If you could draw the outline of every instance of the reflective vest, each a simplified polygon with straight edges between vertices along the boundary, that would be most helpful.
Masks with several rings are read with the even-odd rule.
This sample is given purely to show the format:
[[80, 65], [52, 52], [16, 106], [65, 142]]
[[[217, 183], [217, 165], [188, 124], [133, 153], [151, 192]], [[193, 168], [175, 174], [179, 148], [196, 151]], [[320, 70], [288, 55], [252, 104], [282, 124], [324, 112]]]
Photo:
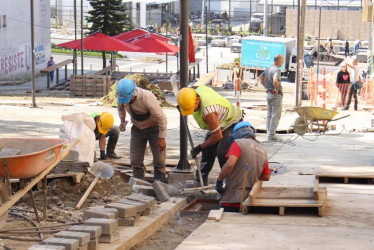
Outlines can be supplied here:
[[196, 121], [201, 129], [205, 129], [208, 130], [209, 128], [203, 119], [203, 111], [206, 107], [214, 105], [219, 105], [229, 110], [226, 116], [221, 118], [220, 125], [221, 129], [231, 126], [234, 121], [236, 121], [238, 116], [242, 117], [241, 116], [241, 112], [239, 108], [235, 105], [233, 105], [225, 98], [212, 89], [206, 86], [201, 86], [196, 89], [197, 94], [200, 96], [200, 100], [199, 109], [193, 113], [193, 116]]

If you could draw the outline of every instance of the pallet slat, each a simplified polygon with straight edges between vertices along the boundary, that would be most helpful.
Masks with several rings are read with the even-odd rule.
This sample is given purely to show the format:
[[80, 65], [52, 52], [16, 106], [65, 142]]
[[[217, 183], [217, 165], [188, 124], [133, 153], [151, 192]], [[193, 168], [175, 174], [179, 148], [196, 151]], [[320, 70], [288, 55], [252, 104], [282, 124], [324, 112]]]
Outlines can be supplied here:
[[70, 83], [71, 81], [70, 94], [72, 96], [82, 96], [84, 97], [89, 96], [98, 97], [102, 97], [108, 94], [112, 85], [111, 82], [111, 76], [89, 75], [72, 75], [71, 78]]

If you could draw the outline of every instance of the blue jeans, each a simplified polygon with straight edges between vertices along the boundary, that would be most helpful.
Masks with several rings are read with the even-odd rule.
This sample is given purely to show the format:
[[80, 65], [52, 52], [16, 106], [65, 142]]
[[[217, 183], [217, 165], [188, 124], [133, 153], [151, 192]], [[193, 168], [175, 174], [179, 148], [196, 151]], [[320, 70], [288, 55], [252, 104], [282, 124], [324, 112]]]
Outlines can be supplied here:
[[282, 103], [283, 95], [281, 94], [277, 94], [275, 95], [270, 92], [267, 95], [267, 119], [266, 124], [267, 136], [270, 137], [275, 135], [276, 134], [276, 130], [279, 123], [281, 117], [282, 107]]
[[50, 72], [50, 78], [53, 83], [54, 74], [54, 70]]

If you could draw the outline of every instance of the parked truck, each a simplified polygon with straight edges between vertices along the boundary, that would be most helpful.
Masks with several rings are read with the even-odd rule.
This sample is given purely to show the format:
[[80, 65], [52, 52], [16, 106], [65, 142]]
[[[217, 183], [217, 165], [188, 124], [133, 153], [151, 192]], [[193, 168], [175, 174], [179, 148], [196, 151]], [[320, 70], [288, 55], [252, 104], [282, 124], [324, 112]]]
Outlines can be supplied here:
[[[261, 36], [250, 36], [242, 39], [241, 61], [241, 65], [244, 67], [256, 68], [257, 67], [260, 72], [271, 66], [274, 62], [274, 58], [277, 54], [281, 54], [285, 59], [285, 61], [281, 68], [282, 74], [287, 76], [289, 82], [295, 82], [295, 76], [297, 61], [296, 63], [296, 58], [297, 50], [295, 46], [296, 44], [296, 39], [294, 38], [267, 37]], [[313, 65], [310, 55], [306, 52], [304, 55], [304, 69], [306, 69]]]

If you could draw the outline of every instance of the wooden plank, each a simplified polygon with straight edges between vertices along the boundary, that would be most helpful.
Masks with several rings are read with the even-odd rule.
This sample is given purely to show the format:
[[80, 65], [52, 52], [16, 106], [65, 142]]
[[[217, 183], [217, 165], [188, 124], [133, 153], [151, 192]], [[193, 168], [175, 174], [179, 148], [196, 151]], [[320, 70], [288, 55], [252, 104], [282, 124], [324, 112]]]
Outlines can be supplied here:
[[331, 165], [321, 165], [316, 175], [318, 177], [340, 177], [342, 178], [346, 177], [351, 178], [374, 178], [374, 166], [347, 166], [335, 165], [337, 166]]
[[262, 187], [257, 194], [257, 197], [254, 199], [313, 199], [313, 188], [301, 187]]
[[225, 209], [221, 208], [218, 210], [211, 210], [208, 216], [208, 220], [214, 220], [218, 222], [221, 220], [223, 214], [223, 210]]
[[[126, 158], [122, 158], [117, 160], [112, 160], [112, 163], [115, 164], [125, 166], [131, 166], [131, 164], [130, 159]], [[152, 163], [154, 162], [147, 159], [144, 159], [144, 165], [147, 166], [154, 164]]]
[[193, 87], [198, 87], [204, 85], [209, 85], [212, 81], [215, 75], [215, 73], [208, 73], [206, 74], [201, 78], [193, 84]]
[[314, 183], [313, 192], [313, 198], [314, 200], [318, 200], [319, 198], [319, 192], [318, 194], [319, 187], [319, 179], [315, 179]]
[[252, 189], [249, 194], [250, 204], [252, 204], [256, 198], [258, 193], [262, 186], [262, 181], [260, 180], [261, 181], [257, 181], [252, 188]]
[[52, 71], [67, 65], [68, 64], [72, 63], [73, 61], [72, 59], [69, 59], [65, 60], [52, 66], [48, 67], [39, 71], [42, 73], [48, 73]]
[[[178, 165], [179, 161], [179, 159], [166, 159], [165, 162], [165, 166], [169, 166], [174, 167]], [[148, 161], [152, 161], [153, 163], [153, 157], [151, 156], [147, 156], [143, 158]], [[189, 166], [194, 165], [195, 161], [193, 160], [189, 160]]]

